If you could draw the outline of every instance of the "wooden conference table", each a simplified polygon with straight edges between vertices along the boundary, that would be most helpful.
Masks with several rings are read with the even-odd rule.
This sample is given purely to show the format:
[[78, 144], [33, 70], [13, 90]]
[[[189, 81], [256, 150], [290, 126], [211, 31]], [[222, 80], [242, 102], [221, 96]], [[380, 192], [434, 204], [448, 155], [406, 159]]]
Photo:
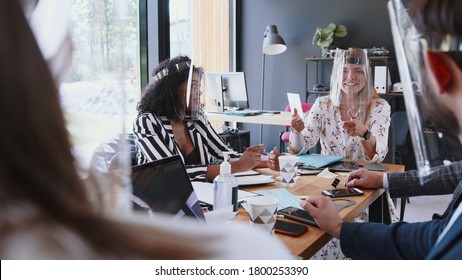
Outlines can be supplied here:
[[[354, 200], [356, 203], [339, 211], [340, 216], [346, 221], [351, 221], [356, 217], [364, 210], [369, 207], [369, 221], [389, 223], [388, 205], [384, 193], [384, 189], [363, 189], [365, 195], [348, 197]], [[318, 227], [309, 225], [309, 231], [298, 237], [293, 237], [280, 234], [275, 235], [282, 240], [293, 254], [307, 260], [323, 247], [332, 237]], [[296, 186], [287, 190], [296, 196], [320, 196], [323, 189], [332, 189], [331, 184], [334, 179], [329, 179], [323, 178], [313, 175], [302, 175], [296, 182]], [[273, 189], [280, 188], [281, 181], [276, 180], [275, 183], [268, 184], [263, 186], [242, 188], [247, 191]], [[403, 172], [405, 167], [401, 165], [383, 164], [389, 168], [388, 172]], [[267, 168], [257, 169], [261, 173], [267, 175], [273, 175], [275, 179], [279, 174]], [[250, 219], [247, 214], [238, 214], [235, 219], [238, 221], [246, 222]], [[343, 187], [344, 175], [338, 177], [341, 181], [338, 187]]]

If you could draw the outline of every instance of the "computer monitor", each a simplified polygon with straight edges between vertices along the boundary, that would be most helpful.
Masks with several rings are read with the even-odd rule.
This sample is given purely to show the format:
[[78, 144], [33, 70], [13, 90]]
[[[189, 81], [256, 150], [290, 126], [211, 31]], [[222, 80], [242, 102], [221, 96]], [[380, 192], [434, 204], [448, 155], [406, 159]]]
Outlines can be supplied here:
[[206, 78], [208, 87], [208, 93], [217, 106], [217, 111], [222, 112], [228, 110], [248, 109], [249, 107], [245, 76], [244, 72], [210, 72], [206, 74]]

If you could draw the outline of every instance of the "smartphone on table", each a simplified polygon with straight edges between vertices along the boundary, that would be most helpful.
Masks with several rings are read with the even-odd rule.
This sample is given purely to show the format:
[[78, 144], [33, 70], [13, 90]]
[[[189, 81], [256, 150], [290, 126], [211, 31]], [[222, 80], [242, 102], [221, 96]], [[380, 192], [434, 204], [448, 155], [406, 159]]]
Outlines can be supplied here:
[[305, 225], [290, 222], [281, 220], [276, 220], [275, 227], [275, 232], [278, 233], [287, 235], [295, 237], [297, 237], [308, 231], [308, 227]]
[[277, 213], [282, 215], [286, 218], [290, 219], [307, 224], [317, 226], [317, 225], [313, 217], [306, 211], [302, 209], [300, 209], [296, 207], [288, 207], [277, 211]]
[[324, 190], [323, 189], [322, 194], [333, 198], [339, 197], [354, 196], [360, 196], [364, 194], [365, 193], [361, 190], [357, 188], [344, 188], [342, 189], [336, 189]]

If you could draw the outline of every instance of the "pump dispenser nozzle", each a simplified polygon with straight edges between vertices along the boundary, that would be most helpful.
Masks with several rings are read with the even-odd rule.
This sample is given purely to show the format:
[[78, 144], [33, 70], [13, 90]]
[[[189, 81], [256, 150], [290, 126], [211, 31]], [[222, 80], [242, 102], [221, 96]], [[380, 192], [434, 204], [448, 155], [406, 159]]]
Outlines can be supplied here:
[[223, 152], [223, 155], [224, 159], [220, 166], [220, 174], [231, 174], [231, 166], [229, 162], [229, 155], [233, 153], [231, 152]]

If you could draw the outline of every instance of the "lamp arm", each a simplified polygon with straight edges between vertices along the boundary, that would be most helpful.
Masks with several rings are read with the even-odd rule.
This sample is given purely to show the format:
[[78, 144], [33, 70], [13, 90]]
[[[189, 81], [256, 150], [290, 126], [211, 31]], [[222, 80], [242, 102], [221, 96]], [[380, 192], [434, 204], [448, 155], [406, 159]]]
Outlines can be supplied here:
[[[261, 108], [262, 112], [264, 108], [264, 88], [265, 66], [265, 54], [266, 53], [262, 52], [262, 77], [261, 94]], [[260, 124], [260, 143], [261, 145], [263, 138], [263, 126], [264, 125]]]
[[265, 73], [265, 55], [262, 51], [262, 76], [261, 93], [261, 110], [265, 109], [264, 108], [264, 89], [265, 81], [264, 83]]

